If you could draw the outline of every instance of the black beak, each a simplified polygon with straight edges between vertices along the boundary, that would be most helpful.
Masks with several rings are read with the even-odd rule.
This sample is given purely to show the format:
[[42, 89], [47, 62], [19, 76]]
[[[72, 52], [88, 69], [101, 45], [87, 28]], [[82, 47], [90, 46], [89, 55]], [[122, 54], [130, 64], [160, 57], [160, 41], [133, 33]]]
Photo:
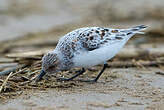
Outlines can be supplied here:
[[40, 81], [40, 79], [47, 73], [43, 70], [41, 70], [40, 74], [37, 76], [36, 81], [36, 82]]

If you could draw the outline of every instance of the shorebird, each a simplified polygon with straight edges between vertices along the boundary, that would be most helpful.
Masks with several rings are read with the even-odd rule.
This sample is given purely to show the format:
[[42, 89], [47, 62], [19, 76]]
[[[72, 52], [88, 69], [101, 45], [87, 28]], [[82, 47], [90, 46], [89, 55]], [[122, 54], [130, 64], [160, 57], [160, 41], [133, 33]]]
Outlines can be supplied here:
[[107, 61], [115, 56], [125, 44], [133, 35], [138, 34], [143, 34], [142, 30], [144, 30], [147, 26], [143, 25], [139, 25], [141, 26], [138, 26], [126, 29], [116, 29], [97, 27], [90, 27], [80, 28], [68, 33], [59, 39], [59, 41], [55, 49], [52, 51], [44, 55], [42, 59], [42, 69], [36, 80], [38, 81], [47, 73], [52, 74], [56, 73], [60, 71], [69, 70], [73, 68], [79, 67], [82, 68], [79, 72], [70, 78], [59, 78], [59, 80], [64, 81], [68, 81], [72, 80], [80, 75], [84, 73], [86, 68], [94, 66], [100, 64], [104, 64], [102, 69], [95, 79], [91, 80], [87, 80], [85, 81], [92, 82], [96, 82], [100, 77], [106, 68], [107, 66]]

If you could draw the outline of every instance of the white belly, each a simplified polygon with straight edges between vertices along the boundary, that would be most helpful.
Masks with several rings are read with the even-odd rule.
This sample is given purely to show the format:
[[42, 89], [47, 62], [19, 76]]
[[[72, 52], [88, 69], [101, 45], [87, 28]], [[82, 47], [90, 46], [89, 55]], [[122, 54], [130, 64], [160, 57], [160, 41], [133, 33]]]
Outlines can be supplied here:
[[75, 67], [88, 67], [93, 66], [98, 64], [102, 64], [116, 55], [124, 45], [126, 42], [120, 42], [110, 45], [105, 46], [98, 49], [96, 49], [92, 51], [85, 52], [81, 52], [79, 55], [75, 56], [75, 58], [73, 60]]

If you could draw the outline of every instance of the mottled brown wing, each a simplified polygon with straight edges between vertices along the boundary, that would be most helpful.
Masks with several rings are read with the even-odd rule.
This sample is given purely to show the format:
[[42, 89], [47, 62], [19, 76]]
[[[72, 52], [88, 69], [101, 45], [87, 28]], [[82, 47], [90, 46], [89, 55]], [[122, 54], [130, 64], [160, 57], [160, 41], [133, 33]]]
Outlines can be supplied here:
[[89, 51], [91, 51], [99, 48], [103, 46], [107, 43], [118, 41], [122, 40], [123, 38], [119, 35], [119, 31], [117, 30], [111, 30], [107, 28], [92, 28], [94, 29], [89, 29], [83, 32], [79, 35], [78, 39], [81, 43], [84, 48]]

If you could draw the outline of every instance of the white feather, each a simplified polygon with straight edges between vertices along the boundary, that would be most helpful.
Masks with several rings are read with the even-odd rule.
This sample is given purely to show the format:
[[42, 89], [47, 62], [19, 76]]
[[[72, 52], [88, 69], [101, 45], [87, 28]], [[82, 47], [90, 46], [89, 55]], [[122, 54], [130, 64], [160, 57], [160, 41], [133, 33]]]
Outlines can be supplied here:
[[114, 57], [120, 50], [125, 44], [126, 43], [128, 39], [126, 39], [120, 42], [113, 43], [111, 46], [111, 44], [105, 45], [104, 46], [99, 48], [92, 51], [85, 52], [81, 52], [79, 55], [75, 56], [73, 61], [76, 68], [77, 67], [89, 67], [99, 64], [101, 64]]

